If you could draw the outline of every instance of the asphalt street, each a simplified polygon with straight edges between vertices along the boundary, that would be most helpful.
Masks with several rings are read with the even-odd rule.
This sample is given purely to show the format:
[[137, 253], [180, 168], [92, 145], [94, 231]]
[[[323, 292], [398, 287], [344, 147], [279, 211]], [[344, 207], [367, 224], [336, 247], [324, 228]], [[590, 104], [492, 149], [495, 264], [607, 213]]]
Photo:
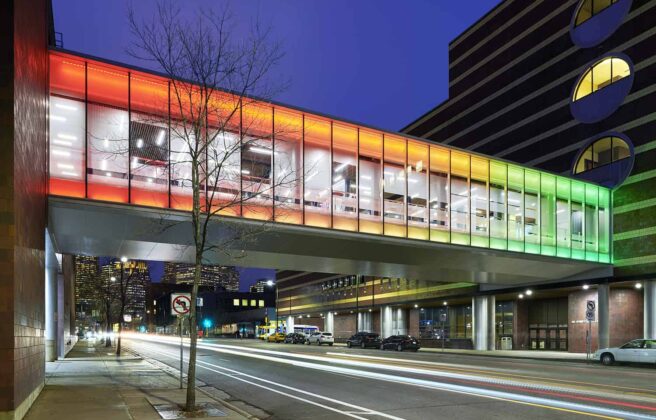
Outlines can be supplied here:
[[[264, 410], [273, 419], [326, 419], [347, 418], [370, 419], [524, 419], [600, 418], [611, 419], [638, 418], [656, 418], [656, 366], [605, 366], [575, 362], [484, 357], [470, 355], [352, 349], [336, 346], [314, 346], [266, 343], [256, 340], [208, 339], [200, 340], [197, 365], [198, 379], [229, 394], [233, 398]], [[179, 367], [179, 340], [171, 336], [130, 335], [125, 341], [128, 348], [146, 357], [157, 360], [174, 368]], [[185, 361], [188, 354], [188, 347], [184, 348]]]

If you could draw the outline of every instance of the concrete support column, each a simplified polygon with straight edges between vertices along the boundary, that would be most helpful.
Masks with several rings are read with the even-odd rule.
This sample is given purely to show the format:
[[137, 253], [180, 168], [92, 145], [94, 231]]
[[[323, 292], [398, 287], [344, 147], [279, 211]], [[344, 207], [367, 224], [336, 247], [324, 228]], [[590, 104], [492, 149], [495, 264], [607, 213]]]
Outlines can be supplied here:
[[54, 249], [47, 230], [45, 236], [45, 335], [45, 360], [49, 362], [55, 361], [57, 357], [56, 345], [57, 329], [57, 283], [58, 265]]
[[656, 280], [649, 280], [644, 282], [644, 333], [644, 338], [651, 339], [656, 339]]
[[404, 335], [408, 333], [408, 319], [407, 315], [408, 311], [406, 309], [398, 308], [394, 311], [394, 320], [393, 335]]
[[472, 298], [473, 345], [475, 350], [495, 350], [495, 296], [476, 296]]
[[287, 317], [286, 322], [287, 329], [287, 333], [291, 333], [294, 332], [294, 317], [290, 315], [290, 316]]
[[372, 313], [370, 312], [360, 312], [362, 313], [358, 313], [358, 327], [359, 331], [370, 332], [374, 331], [373, 330]]
[[65, 348], [65, 330], [64, 332], [65, 324], [64, 314], [65, 300], [65, 293], [64, 278], [62, 274], [58, 273], [57, 276], [57, 308], [56, 323], [57, 329], [56, 338], [57, 358], [64, 358], [66, 353]]
[[327, 332], [334, 333], [334, 312], [329, 311], [326, 315], [325, 320], [324, 331]]
[[385, 306], [381, 308], [380, 322], [381, 330], [381, 337], [385, 338], [393, 335], [393, 311], [391, 306]]
[[610, 339], [609, 335], [610, 327], [609, 309], [610, 299], [609, 284], [599, 284], [597, 290], [597, 307], [598, 329], [598, 336], [599, 344], [598, 348], [605, 348], [610, 347]]

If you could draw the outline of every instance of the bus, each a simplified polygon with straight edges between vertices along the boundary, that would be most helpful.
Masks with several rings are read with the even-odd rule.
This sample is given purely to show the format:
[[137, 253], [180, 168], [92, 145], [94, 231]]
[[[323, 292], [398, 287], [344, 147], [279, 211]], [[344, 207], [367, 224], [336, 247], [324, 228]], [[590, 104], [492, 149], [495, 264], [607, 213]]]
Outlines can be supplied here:
[[270, 321], [269, 323], [260, 325], [257, 326], [257, 332], [256, 337], [259, 339], [265, 340], [268, 336], [276, 331], [276, 326], [279, 332], [286, 332], [286, 325], [284, 321], [278, 321], [277, 326], [275, 321]]
[[318, 327], [313, 325], [299, 325], [295, 324], [294, 327], [294, 332], [297, 333], [301, 333], [307, 336], [311, 335], [314, 332], [320, 331]]

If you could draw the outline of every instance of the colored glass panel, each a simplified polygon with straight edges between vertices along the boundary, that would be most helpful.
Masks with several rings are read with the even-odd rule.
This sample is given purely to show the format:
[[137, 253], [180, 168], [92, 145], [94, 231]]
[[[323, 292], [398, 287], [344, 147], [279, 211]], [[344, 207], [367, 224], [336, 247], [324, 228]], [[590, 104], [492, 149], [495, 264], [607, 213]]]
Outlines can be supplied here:
[[379, 234], [383, 234], [382, 217], [382, 163], [383, 141], [382, 134], [375, 132], [361, 129], [359, 132], [359, 182], [358, 186], [359, 196], [359, 228], [360, 232]]
[[357, 156], [358, 142], [358, 133], [356, 127], [335, 123], [333, 127], [333, 140], [332, 145], [333, 149], [332, 174], [333, 216], [333, 228], [342, 230], [357, 231], [358, 227], [357, 214], [357, 174], [358, 160]]
[[570, 197], [571, 193], [570, 180], [562, 177], [557, 177], [556, 182], [556, 239], [557, 255], [561, 257], [565, 257], [569, 258], [571, 255], [571, 222]]
[[585, 259], [589, 261], [598, 261], [598, 224], [599, 220], [598, 213], [598, 187], [591, 184], [585, 184]]
[[450, 167], [450, 150], [431, 145], [430, 148], [430, 175], [429, 180], [430, 184], [429, 193], [430, 198], [429, 202], [430, 210], [430, 237], [431, 241], [446, 242], [450, 241], [449, 191]]
[[540, 177], [540, 230], [541, 238], [540, 236], [541, 253], [544, 255], [556, 256], [556, 177], [553, 175], [542, 173]]
[[332, 174], [331, 143], [332, 131], [331, 122], [324, 119], [306, 116], [304, 120], [304, 181], [304, 219], [306, 225], [329, 228], [332, 224], [331, 215], [331, 184]]
[[508, 226], [507, 215], [507, 193], [506, 189], [507, 183], [507, 166], [505, 163], [490, 161], [490, 198], [489, 202], [490, 244], [490, 248], [501, 249], [507, 249], [507, 230]]
[[426, 144], [412, 141], [408, 141], [407, 145], [408, 149], [407, 176], [407, 198], [408, 204], [407, 203], [408, 238], [428, 240], [429, 238], [428, 190], [429, 146]]
[[274, 180], [275, 192], [274, 196], [275, 210], [275, 220], [287, 223], [302, 224], [303, 218], [301, 202], [303, 187], [303, 163], [302, 159], [303, 117], [301, 113], [277, 108], [274, 111]]
[[49, 67], [50, 87], [50, 94], [55, 95], [66, 96], [72, 98], [85, 99], [85, 62], [80, 60], [74, 59], [67, 56], [62, 56], [55, 54], [51, 54]]
[[540, 202], [539, 198], [540, 190], [540, 173], [535, 171], [524, 170], [525, 186], [524, 201], [525, 209], [524, 207], [525, 247], [525, 252], [540, 254], [540, 211], [539, 206]]
[[49, 131], [50, 138], [49, 143], [49, 168], [50, 172], [49, 187], [49, 194], [81, 198], [85, 197], [85, 103], [80, 101], [51, 96], [50, 100]]
[[489, 193], [488, 189], [489, 171], [489, 160], [477, 157], [471, 157], [471, 178], [470, 182], [471, 210], [471, 246], [489, 247]]
[[383, 196], [384, 224], [384, 234], [390, 236], [406, 237], [406, 190], [407, 186], [406, 175], [406, 141], [404, 138], [388, 135], [384, 135], [384, 172], [383, 176], [384, 182]]
[[507, 189], [508, 193], [508, 249], [513, 251], [524, 252], [524, 170], [518, 166], [508, 165], [508, 185]]
[[272, 138], [273, 122], [273, 111], [271, 107], [251, 102], [244, 105], [242, 110], [241, 157], [241, 197], [242, 213], [244, 217], [263, 220], [270, 220], [273, 215], [273, 185], [272, 178], [273, 156]]
[[571, 257], [575, 259], [585, 259], [585, 245], [584, 241], [585, 215], [584, 209], [585, 193], [585, 184], [581, 182], [572, 180], [571, 185]]
[[469, 210], [470, 206], [469, 194], [470, 156], [466, 154], [458, 152], [451, 152], [451, 159], [450, 199], [451, 221], [451, 243], [466, 245], [470, 245]]

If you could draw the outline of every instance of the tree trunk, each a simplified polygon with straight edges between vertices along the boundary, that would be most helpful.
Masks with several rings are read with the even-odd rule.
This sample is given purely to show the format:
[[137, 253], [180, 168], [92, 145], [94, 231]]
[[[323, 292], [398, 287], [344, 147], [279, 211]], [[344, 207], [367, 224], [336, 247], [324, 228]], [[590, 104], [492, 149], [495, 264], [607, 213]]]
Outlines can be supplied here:
[[189, 318], [190, 326], [190, 347], [188, 365], [188, 369], [187, 390], [185, 411], [190, 412], [195, 410], [195, 387], [196, 365], [196, 350], [198, 333], [197, 333], [196, 310], [196, 303], [202, 267], [202, 252], [197, 251], [195, 263], [194, 281], [191, 294], [191, 305]]
[[[122, 316], [124, 315], [121, 315], [121, 319], [119, 319], [118, 328], [117, 346], [116, 351], [116, 355], [119, 356], [120, 356], [121, 352], [121, 342], [122, 322]], [[121, 314], [123, 313], [123, 309], [121, 309]]]
[[106, 303], [106, 326], [105, 343], [105, 347], [111, 347], [111, 340], [110, 336], [111, 328], [111, 305], [110, 303]]

